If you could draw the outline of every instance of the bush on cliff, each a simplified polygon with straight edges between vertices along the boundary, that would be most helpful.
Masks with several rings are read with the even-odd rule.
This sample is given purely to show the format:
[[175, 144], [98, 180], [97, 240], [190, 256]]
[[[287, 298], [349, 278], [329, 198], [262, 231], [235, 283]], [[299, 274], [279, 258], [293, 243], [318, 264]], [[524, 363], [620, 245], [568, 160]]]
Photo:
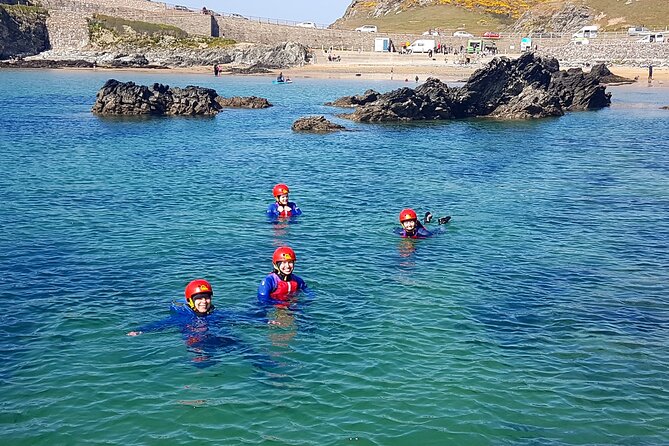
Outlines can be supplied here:
[[237, 43], [233, 40], [220, 38], [195, 36], [189, 36], [187, 32], [175, 26], [137, 21], [126, 20], [121, 18], [95, 14], [88, 22], [90, 42], [95, 46], [106, 49], [126, 47], [139, 48], [195, 48], [204, 49], [226, 47]]

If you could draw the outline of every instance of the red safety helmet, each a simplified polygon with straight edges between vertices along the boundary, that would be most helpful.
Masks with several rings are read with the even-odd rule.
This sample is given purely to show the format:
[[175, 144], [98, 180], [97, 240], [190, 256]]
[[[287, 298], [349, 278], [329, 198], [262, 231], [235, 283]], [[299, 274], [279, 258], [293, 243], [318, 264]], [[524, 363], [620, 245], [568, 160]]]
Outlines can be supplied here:
[[186, 286], [185, 291], [185, 297], [187, 301], [190, 301], [194, 295], [202, 293], [209, 293], [213, 296], [213, 289], [211, 285], [207, 280], [201, 279], [197, 279], [192, 281]]
[[408, 208], [402, 210], [399, 215], [399, 219], [400, 223], [410, 220], [418, 220], [417, 215], [415, 211], [412, 209]]
[[273, 193], [274, 197], [278, 198], [280, 195], [284, 195], [289, 193], [289, 189], [287, 185], [282, 183], [275, 185], [273, 189]]
[[272, 259], [273, 263], [276, 264], [283, 261], [296, 261], [296, 256], [294, 250], [287, 246], [282, 246], [277, 248], [274, 253]]

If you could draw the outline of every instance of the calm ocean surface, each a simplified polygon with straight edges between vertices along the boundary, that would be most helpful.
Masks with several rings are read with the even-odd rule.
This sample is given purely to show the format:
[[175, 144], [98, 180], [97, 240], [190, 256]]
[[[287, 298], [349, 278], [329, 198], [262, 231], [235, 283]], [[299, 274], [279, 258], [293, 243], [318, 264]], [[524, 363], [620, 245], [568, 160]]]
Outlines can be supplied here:
[[[386, 91], [405, 85], [399, 82], [300, 79], [291, 85], [272, 85], [270, 77], [222, 77], [152, 73], [0, 70], [0, 292], [5, 306], [0, 323], [0, 437], [4, 445], [134, 444], [427, 445], [669, 445], [669, 112], [657, 107], [669, 104], [669, 88], [616, 87], [610, 109], [533, 122], [465, 121], [395, 125], [364, 125], [337, 119], [323, 102], [371, 88]], [[204, 363], [175, 330], [127, 337], [128, 330], [167, 317], [171, 300], [180, 299], [187, 281], [203, 276], [213, 283], [217, 308], [244, 311], [254, 307], [257, 284], [271, 269], [272, 250], [284, 242], [296, 248], [297, 270], [316, 294], [300, 311], [276, 311], [277, 326], [239, 322], [224, 328], [239, 342], [236, 348], [218, 348]], [[89, 113], [97, 91], [109, 77], [142, 84], [197, 85], [215, 88], [223, 96], [254, 95], [268, 98], [275, 106], [266, 110], [227, 110], [212, 118], [103, 119]], [[405, 241], [391, 234], [403, 206], [454, 217], [443, 235], [427, 240]], [[304, 214], [294, 225], [271, 225], [263, 215], [276, 182], [286, 182]], [[295, 134], [289, 128], [297, 117], [322, 113], [354, 131], [323, 136]], [[248, 353], [272, 359], [269, 366], [259, 365]]]

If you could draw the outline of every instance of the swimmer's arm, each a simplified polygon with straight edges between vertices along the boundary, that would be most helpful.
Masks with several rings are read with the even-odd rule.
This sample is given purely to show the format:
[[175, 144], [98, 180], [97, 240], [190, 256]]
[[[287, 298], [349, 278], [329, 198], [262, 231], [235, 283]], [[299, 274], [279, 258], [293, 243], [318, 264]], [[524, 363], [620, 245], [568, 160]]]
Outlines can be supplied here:
[[294, 203], [292, 202], [290, 203], [291, 209], [291, 216], [298, 216], [302, 214], [302, 213], [301, 209]]
[[281, 213], [279, 213], [277, 207], [277, 203], [273, 203], [269, 205], [267, 209], [266, 214], [271, 217], [273, 216], [277, 216]]
[[264, 278], [261, 282], [258, 288], [257, 296], [259, 301], [263, 303], [271, 301], [270, 293], [275, 289], [275, 284], [272, 275], [271, 275]]
[[128, 332], [126, 336], [137, 336], [144, 333], [154, 332], [161, 331], [171, 328], [178, 324], [178, 320], [173, 316], [171, 316], [163, 320], [141, 325], [137, 330]]

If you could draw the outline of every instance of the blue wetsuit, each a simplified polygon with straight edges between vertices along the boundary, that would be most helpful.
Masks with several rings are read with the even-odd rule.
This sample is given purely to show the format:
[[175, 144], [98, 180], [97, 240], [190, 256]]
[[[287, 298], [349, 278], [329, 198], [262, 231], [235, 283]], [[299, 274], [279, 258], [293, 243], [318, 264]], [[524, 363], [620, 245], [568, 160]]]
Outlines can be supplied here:
[[214, 364], [213, 358], [215, 353], [221, 350], [229, 351], [234, 350], [241, 350], [244, 355], [254, 360], [254, 364], [261, 366], [266, 365], [268, 362], [245, 346], [239, 340], [229, 329], [230, 323], [242, 321], [266, 323], [266, 319], [260, 314], [246, 316], [217, 310], [212, 307], [207, 314], [200, 315], [195, 312], [185, 303], [172, 303], [170, 310], [170, 316], [162, 320], [146, 324], [137, 329], [141, 332], [154, 332], [166, 330], [172, 328], [176, 328], [180, 331], [189, 351], [197, 355], [192, 359], [195, 366], [206, 367]]
[[278, 202], [274, 202], [268, 206], [266, 213], [270, 218], [287, 217], [292, 217], [301, 215], [302, 211], [297, 206], [294, 202], [288, 202], [286, 206], [283, 206], [283, 210], [279, 211], [279, 206], [281, 206]]
[[407, 238], [418, 239], [429, 238], [435, 234], [424, 227], [421, 223], [417, 221], [416, 224], [416, 230], [412, 234], [408, 234], [404, 227], [394, 228], [393, 232], [399, 235], [403, 238]]

